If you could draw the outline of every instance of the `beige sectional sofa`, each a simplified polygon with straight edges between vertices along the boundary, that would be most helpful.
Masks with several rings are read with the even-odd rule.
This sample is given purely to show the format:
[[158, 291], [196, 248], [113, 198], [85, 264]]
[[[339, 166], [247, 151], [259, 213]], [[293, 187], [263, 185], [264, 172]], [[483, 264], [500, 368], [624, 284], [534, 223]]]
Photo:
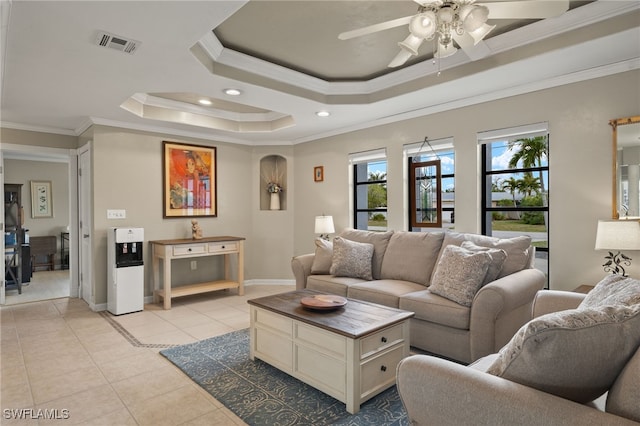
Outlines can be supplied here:
[[533, 319], [520, 329], [512, 339], [499, 353], [486, 356], [467, 367], [432, 356], [416, 355], [403, 359], [397, 367], [397, 385], [411, 424], [464, 425], [476, 424], [497, 425], [639, 425], [640, 419], [640, 281], [628, 278], [623, 279], [614, 276], [601, 281], [588, 295], [561, 291], [540, 291], [534, 300]]
[[528, 237], [501, 239], [479, 235], [450, 232], [434, 232], [418, 233], [398, 231], [376, 232], [347, 229], [331, 242], [317, 239], [315, 253], [296, 256], [291, 261], [297, 289], [305, 288], [371, 302], [415, 312], [415, 317], [411, 319], [411, 345], [420, 349], [466, 363], [496, 352], [509, 341], [516, 331], [531, 318], [531, 306], [536, 293], [545, 287], [545, 275], [533, 267], [535, 252]]

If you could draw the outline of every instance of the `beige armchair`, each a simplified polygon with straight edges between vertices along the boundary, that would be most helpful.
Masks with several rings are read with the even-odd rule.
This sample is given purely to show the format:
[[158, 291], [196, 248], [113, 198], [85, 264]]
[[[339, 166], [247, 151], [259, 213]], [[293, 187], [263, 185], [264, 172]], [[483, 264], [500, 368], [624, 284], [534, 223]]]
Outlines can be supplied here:
[[[637, 425], [640, 420], [640, 389], [637, 385], [640, 381], [640, 348], [634, 353], [607, 393], [594, 402], [582, 404], [484, 372], [498, 355], [486, 357], [469, 366], [462, 365], [432, 356], [417, 355], [406, 358], [397, 366], [397, 388], [413, 425], [545, 425]], [[534, 316], [576, 308], [584, 298], [583, 294], [547, 290], [538, 292], [533, 307]], [[566, 353], [567, 357], [589, 357], [590, 353]]]

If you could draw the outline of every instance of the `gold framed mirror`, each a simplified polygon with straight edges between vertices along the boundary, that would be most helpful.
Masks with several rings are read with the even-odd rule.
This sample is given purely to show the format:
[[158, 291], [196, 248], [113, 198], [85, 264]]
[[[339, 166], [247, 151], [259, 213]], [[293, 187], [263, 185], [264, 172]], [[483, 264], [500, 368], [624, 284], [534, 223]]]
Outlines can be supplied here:
[[612, 219], [640, 218], [640, 115], [609, 120], [612, 130], [613, 162]]

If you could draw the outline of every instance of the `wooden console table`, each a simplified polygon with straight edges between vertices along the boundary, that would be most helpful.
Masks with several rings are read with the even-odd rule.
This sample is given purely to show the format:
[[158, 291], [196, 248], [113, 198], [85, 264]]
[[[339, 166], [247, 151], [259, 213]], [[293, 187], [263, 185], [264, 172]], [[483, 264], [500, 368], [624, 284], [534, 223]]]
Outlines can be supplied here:
[[[238, 295], [244, 295], [244, 242], [245, 238], [228, 236], [203, 238], [199, 240], [189, 239], [159, 240], [149, 242], [151, 247], [152, 255], [152, 279], [154, 287], [153, 295], [154, 303], [158, 303], [160, 298], [163, 298], [164, 309], [171, 309], [171, 298], [231, 288], [238, 288]], [[173, 259], [182, 259], [224, 255], [224, 279], [220, 280], [180, 286], [172, 288], [171, 279], [171, 264]], [[233, 281], [231, 277], [230, 258], [232, 254], [237, 255], [237, 281]], [[163, 260], [163, 272], [164, 282], [161, 287], [160, 272], [160, 260]]]

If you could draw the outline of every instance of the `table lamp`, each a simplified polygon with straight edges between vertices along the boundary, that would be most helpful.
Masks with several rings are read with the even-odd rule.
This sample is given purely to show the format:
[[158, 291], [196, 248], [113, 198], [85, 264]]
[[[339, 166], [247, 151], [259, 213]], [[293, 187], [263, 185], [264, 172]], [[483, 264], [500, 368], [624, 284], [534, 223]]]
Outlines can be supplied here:
[[327, 216], [324, 215], [320, 216], [315, 216], [315, 233], [320, 234], [320, 238], [327, 240], [329, 240], [329, 234], [333, 233], [335, 232], [333, 220], [332, 216]]
[[640, 250], [640, 222], [633, 220], [598, 220], [595, 248], [597, 250], [609, 250], [608, 254], [603, 265], [605, 272], [610, 272], [613, 274], [620, 274], [625, 277], [627, 276], [624, 266], [630, 266], [632, 259], [621, 252], [623, 250]]

